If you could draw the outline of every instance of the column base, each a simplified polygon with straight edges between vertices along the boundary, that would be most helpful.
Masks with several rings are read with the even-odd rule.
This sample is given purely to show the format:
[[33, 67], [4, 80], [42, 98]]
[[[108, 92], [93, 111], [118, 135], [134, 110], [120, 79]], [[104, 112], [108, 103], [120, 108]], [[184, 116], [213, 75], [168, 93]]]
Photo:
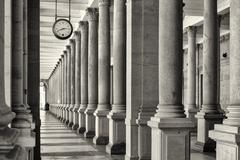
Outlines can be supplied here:
[[95, 120], [95, 132], [96, 134], [93, 140], [93, 143], [97, 145], [107, 145], [109, 141], [109, 121], [107, 117], [107, 116], [109, 112], [109, 110], [97, 110], [94, 112]]
[[108, 137], [100, 136], [96, 137], [96, 135], [93, 139], [93, 143], [97, 145], [107, 145], [109, 141], [109, 137], [107, 136]]
[[152, 117], [150, 121], [148, 121], [148, 127], [149, 125], [152, 129], [152, 138], [151, 143], [152, 141], [152, 147], [151, 156], [152, 160], [176, 160], [176, 156], [178, 160], [190, 160], [190, 132], [191, 128], [195, 127], [191, 120], [187, 118], [168, 118]]
[[240, 149], [239, 151], [240, 145], [240, 127], [235, 126], [231, 126], [222, 124], [216, 124], [214, 128], [216, 129], [209, 131], [209, 137], [210, 137], [216, 141], [216, 160], [239, 160], [240, 158]]
[[191, 108], [189, 109], [188, 110], [188, 117], [195, 125], [196, 123], [196, 128], [197, 126], [197, 118], [195, 117], [199, 110], [196, 108], [196, 105], [192, 106], [187, 106]]
[[78, 135], [79, 134], [83, 134], [86, 130], [86, 126], [85, 128], [86, 123], [85, 118], [86, 116], [84, 112], [85, 112], [87, 105], [85, 104], [81, 104], [79, 110], [78, 111], [79, 117], [78, 121], [79, 119], [78, 125], [79, 123], [79, 128], [77, 130]]
[[108, 116], [107, 116], [109, 120], [109, 143], [106, 148], [106, 151], [107, 153], [116, 155], [125, 154], [126, 150], [126, 146], [125, 141], [126, 141], [125, 124], [125, 118], [126, 114], [125, 112], [113, 113], [115, 112], [110, 112]]
[[138, 154], [138, 136], [135, 135], [138, 135], [138, 125], [136, 123], [136, 119], [128, 119], [128, 116], [125, 120], [126, 130], [126, 150], [125, 159], [128, 160], [132, 160], [139, 159]]
[[139, 157], [131, 157], [127, 155], [125, 155], [124, 160], [139, 160]]
[[77, 133], [80, 134], [85, 134], [83, 133], [87, 130], [86, 129], [85, 127], [81, 127], [77, 129]]
[[215, 152], [216, 144], [217, 143], [213, 140], [209, 139], [208, 141], [204, 143], [200, 142], [197, 141], [194, 145], [194, 147], [192, 149], [199, 152]]
[[126, 144], [123, 142], [124, 143], [119, 143], [111, 144], [109, 143], [106, 147], [106, 152], [111, 155], [124, 155], [125, 153], [126, 148]]
[[67, 126], [70, 128], [72, 128], [73, 124], [74, 126], [73, 122], [69, 122]]
[[90, 104], [89, 107], [90, 105], [90, 109], [87, 108], [85, 111], [86, 123], [86, 130], [84, 134], [84, 137], [89, 138], [93, 138], [95, 135], [95, 116], [93, 114], [95, 110], [94, 108], [97, 108], [95, 107], [96, 105], [94, 104]]
[[221, 124], [224, 117], [222, 114], [218, 113], [210, 114], [211, 113], [198, 112], [196, 116], [197, 120], [197, 124], [198, 128], [197, 129], [197, 141], [193, 149], [194, 150], [201, 152], [215, 152], [215, 151], [216, 142], [209, 138], [208, 133], [210, 129], [211, 131], [214, 127], [214, 124]]
[[155, 108], [151, 109], [152, 108], [148, 108], [148, 112], [141, 111], [138, 115], [138, 119], [136, 120], [136, 124], [138, 124], [138, 155], [139, 159], [148, 160], [152, 159], [151, 158], [151, 129], [148, 125], [147, 127], [147, 120], [148, 122], [153, 115], [154, 117], [155, 112]]
[[84, 133], [84, 137], [87, 138], [93, 138], [95, 135], [95, 131], [85, 131]]
[[79, 126], [78, 124], [74, 124], [72, 127], [72, 130], [76, 130], [80, 127]]

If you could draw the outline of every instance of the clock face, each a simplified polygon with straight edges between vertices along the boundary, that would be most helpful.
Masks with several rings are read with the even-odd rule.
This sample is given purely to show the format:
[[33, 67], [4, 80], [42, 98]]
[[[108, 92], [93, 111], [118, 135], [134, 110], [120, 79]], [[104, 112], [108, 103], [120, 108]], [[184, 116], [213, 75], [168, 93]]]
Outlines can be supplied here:
[[71, 24], [68, 20], [64, 19], [59, 19], [56, 21], [55, 22], [53, 26], [53, 32], [55, 36], [59, 39], [66, 39], [70, 37], [73, 31], [73, 28]]

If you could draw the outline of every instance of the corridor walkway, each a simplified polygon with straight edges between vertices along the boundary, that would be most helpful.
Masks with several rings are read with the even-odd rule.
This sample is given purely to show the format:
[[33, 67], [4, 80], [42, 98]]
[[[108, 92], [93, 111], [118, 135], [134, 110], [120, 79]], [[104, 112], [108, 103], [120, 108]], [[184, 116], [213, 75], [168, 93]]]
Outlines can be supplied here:
[[40, 114], [41, 119], [42, 123], [41, 128], [41, 152], [42, 160], [62, 160], [66, 159], [73, 160], [123, 160], [125, 156], [110, 156], [106, 153], [105, 152], [105, 146], [97, 146], [93, 144], [91, 139], [86, 139], [81, 136], [76, 134], [65, 126], [58, 120], [52, 115], [51, 116], [50, 112], [41, 111]]
[[[41, 150], [42, 160], [63, 160], [67, 159], [72, 160], [124, 160], [124, 156], [116, 155], [118, 156], [109, 156], [105, 151], [105, 146], [97, 146], [92, 143], [92, 139], [87, 139], [80, 135], [78, 135], [64, 125], [51, 114], [45, 111], [40, 111], [40, 115], [42, 123], [41, 128]], [[215, 160], [214, 154], [204, 154], [192, 151], [191, 156], [191, 160]], [[193, 136], [192, 141], [192, 145], [195, 139]]]

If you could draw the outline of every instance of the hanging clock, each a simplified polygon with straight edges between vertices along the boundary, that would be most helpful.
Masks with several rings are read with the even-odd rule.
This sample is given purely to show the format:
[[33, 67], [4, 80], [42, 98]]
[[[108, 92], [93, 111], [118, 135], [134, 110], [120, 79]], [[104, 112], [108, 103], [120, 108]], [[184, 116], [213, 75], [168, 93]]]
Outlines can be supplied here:
[[73, 29], [72, 25], [70, 21], [66, 19], [58, 19], [58, 21], [57, 19], [53, 25], [53, 28], [52, 29], [54, 34], [56, 38], [63, 40], [67, 39], [72, 35]]

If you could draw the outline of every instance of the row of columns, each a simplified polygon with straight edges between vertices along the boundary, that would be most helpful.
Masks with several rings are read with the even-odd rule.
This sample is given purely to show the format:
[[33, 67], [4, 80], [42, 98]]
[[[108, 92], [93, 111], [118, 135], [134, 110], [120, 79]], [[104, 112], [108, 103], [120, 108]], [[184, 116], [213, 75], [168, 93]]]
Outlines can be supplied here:
[[[1, 65], [0, 69], [1, 79], [0, 85], [1, 91], [1, 102], [0, 111], [1, 133], [0, 137], [1, 141], [0, 143], [1, 147], [0, 159], [26, 159], [30, 160], [34, 158], [33, 150], [35, 146], [35, 134], [32, 129], [36, 129], [29, 109], [27, 92], [28, 84], [28, 55], [27, 57], [28, 49], [28, 1], [26, 0], [22, 1], [18, 0], [10, 3], [12, 5], [8, 7], [10, 7], [12, 11], [11, 18], [11, 44], [8, 45], [11, 46], [11, 102], [11, 108], [6, 105], [5, 98], [5, 74], [4, 72], [5, 64], [4, 60], [5, 48], [4, 44], [5, 40], [5, 23], [4, 18], [5, 20], [6, 4], [5, 6], [6, 1], [0, 1], [1, 13], [1, 40]], [[10, 122], [11, 124], [11, 128], [7, 127]]]
[[[74, 130], [88, 138], [93, 138], [93, 143], [100, 145], [107, 145], [107, 151], [111, 154], [116, 154], [125, 153], [125, 127], [126, 97], [126, 38], [125, 34], [126, 28], [126, 19], [125, 2], [124, 0], [118, 1], [114, 3], [114, 17], [114, 36], [113, 41], [114, 55], [116, 59], [114, 63], [113, 76], [114, 91], [113, 95], [114, 99], [113, 105], [110, 105], [110, 26], [110, 4], [109, 0], [99, 1], [99, 9], [95, 8], [88, 8], [86, 11], [88, 21], [79, 21], [79, 30], [74, 32], [74, 37], [69, 40], [69, 45], [67, 45], [61, 60], [55, 68], [49, 79], [50, 94], [50, 108], [65, 123]], [[56, 111], [52, 106], [56, 106], [56, 103], [62, 105], [57, 105], [60, 110]], [[59, 95], [58, 90], [59, 86], [63, 96]], [[60, 74], [62, 67], [62, 73]], [[55, 80], [59, 79], [63, 80]]]
[[[112, 154], [126, 153], [125, 159], [141, 158], [158, 160], [173, 159], [185, 160], [190, 159], [190, 133], [197, 126], [197, 149], [203, 151], [210, 151], [215, 149], [215, 143], [212, 139], [217, 141], [217, 160], [229, 159], [238, 160], [238, 149], [239, 111], [238, 107], [239, 95], [239, 62], [238, 43], [240, 43], [239, 37], [239, 14], [240, 2], [236, 0], [232, 1], [230, 8], [231, 13], [230, 18], [231, 25], [230, 30], [231, 35], [230, 82], [230, 101], [229, 112], [226, 119], [222, 122], [224, 116], [219, 107], [218, 90], [218, 78], [219, 26], [217, 11], [217, 0], [204, 0], [203, 61], [203, 107], [198, 111], [196, 104], [196, 27], [188, 27], [188, 91], [187, 96], [188, 118], [186, 118], [185, 111], [182, 102], [182, 25], [183, 1], [170, 0], [166, 1], [162, 0], [158, 1], [154, 0], [150, 3], [141, 1], [128, 1], [125, 6], [125, 0], [114, 1], [113, 36], [113, 104], [110, 106], [110, 32], [109, 1], [99, 1], [99, 19], [96, 9], [87, 8], [88, 22], [80, 22], [80, 32], [74, 34], [81, 37], [79, 43], [75, 44], [77, 49], [81, 44], [81, 50], [76, 51], [76, 55], [81, 53], [81, 65], [77, 64], [76, 69], [80, 66], [81, 73], [75, 77], [75, 83], [80, 75], [81, 101], [78, 111], [78, 119], [73, 122], [78, 128], [78, 133], [84, 133], [85, 137], [94, 138], [94, 144], [108, 144], [106, 151]], [[65, 109], [71, 106], [59, 104], [52, 104], [53, 112], [65, 122], [71, 123], [71, 110]], [[69, 93], [70, 85], [70, 63], [66, 63], [64, 72], [66, 81], [63, 85], [68, 96], [77, 92]], [[65, 57], [70, 57], [71, 52], [67, 50]], [[151, 75], [156, 72], [157, 78]], [[155, 8], [149, 11], [148, 7]], [[159, 18], [153, 21], [152, 17]], [[158, 55], [158, 62], [155, 61]]]

